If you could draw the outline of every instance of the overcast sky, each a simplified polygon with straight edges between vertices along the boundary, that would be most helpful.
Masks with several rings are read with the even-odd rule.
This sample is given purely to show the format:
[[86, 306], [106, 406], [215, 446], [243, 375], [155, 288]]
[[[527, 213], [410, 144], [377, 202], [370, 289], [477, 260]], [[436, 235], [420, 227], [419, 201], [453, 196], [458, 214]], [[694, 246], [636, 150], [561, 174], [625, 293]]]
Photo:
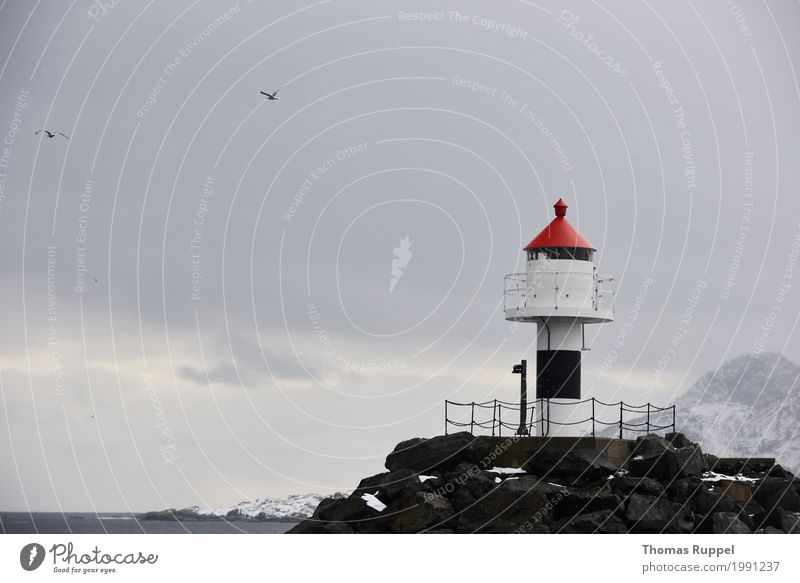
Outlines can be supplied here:
[[[523, 269], [522, 247], [551, 220], [554, 200], [565, 198], [569, 220], [596, 246], [599, 271], [616, 276], [616, 322], [587, 328], [592, 350], [583, 359], [584, 395], [668, 405], [703, 373], [740, 354], [770, 350], [798, 361], [796, 258], [800, 244], [800, 92], [797, 81], [800, 7], [796, 2], [670, 2], [284, 1], [106, 2], [75, 0], [71, 3], [3, 2], [0, 6], [0, 281], [2, 292], [0, 339], [0, 510], [136, 510], [222, 504], [258, 497], [353, 488], [360, 477], [380, 472], [386, 455], [401, 439], [442, 433], [444, 400], [516, 399], [519, 385], [509, 368], [523, 356], [535, 360], [535, 326], [506, 323], [501, 312], [503, 275]], [[48, 139], [33, 134], [42, 127], [71, 136]], [[259, 92], [281, 88], [280, 100], [268, 101]]]

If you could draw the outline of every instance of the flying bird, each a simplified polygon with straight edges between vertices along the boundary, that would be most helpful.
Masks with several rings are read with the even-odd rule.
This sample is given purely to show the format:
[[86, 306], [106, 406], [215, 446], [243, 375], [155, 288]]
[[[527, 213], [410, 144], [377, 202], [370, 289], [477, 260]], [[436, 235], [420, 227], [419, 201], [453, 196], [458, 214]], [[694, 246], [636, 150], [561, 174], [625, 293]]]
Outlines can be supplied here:
[[47, 138], [53, 138], [57, 135], [63, 136], [64, 137], [68, 140], [70, 139], [67, 135], [61, 132], [54, 133], [46, 129], [41, 129], [43, 130], [38, 130], [34, 133], [37, 135], [43, 132], [45, 133]]
[[284, 87], [282, 86], [270, 93], [262, 91], [260, 91], [261, 94], [265, 96], [268, 100], [277, 100], [281, 98], [277, 97], [277, 93]]

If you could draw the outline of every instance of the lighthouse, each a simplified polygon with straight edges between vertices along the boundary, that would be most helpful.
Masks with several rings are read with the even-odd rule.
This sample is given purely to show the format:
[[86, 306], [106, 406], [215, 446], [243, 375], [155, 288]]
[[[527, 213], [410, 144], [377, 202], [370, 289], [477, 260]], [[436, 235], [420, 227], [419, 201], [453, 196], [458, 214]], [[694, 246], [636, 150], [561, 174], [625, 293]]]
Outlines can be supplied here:
[[594, 260], [595, 247], [566, 219], [567, 206], [561, 198], [554, 204], [555, 218], [523, 249], [526, 254], [526, 271], [505, 276], [504, 311], [505, 319], [510, 321], [537, 324], [537, 338], [534, 417], [534, 432], [540, 436], [579, 436], [586, 432], [580, 421], [588, 417], [586, 397], [581, 390], [581, 353], [589, 349], [586, 345], [585, 325], [613, 321], [613, 310], [602, 305], [603, 299], [612, 295], [614, 291], [604, 288], [614, 277], [599, 275]]

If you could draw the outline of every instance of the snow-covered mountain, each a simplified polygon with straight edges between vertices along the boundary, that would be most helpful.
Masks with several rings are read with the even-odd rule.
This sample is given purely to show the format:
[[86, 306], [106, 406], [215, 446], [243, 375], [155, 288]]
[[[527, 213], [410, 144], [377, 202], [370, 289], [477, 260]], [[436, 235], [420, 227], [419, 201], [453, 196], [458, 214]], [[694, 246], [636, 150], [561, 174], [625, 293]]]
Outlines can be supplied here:
[[793, 472], [800, 472], [800, 367], [782, 356], [774, 353], [744, 355], [727, 362], [716, 371], [707, 373], [677, 400], [677, 430], [701, 445], [704, 451], [718, 456], [735, 457], [772, 457]]
[[291, 495], [285, 498], [259, 498], [252, 501], [241, 502], [237, 505], [214, 508], [205, 508], [193, 507], [185, 509], [184, 512], [191, 512], [196, 514], [200, 517], [207, 517], [246, 518], [260, 520], [297, 520], [310, 517], [321, 500], [328, 497], [343, 497], [345, 494], [337, 494], [330, 496], [326, 496], [315, 494], [306, 494], [302, 495]]

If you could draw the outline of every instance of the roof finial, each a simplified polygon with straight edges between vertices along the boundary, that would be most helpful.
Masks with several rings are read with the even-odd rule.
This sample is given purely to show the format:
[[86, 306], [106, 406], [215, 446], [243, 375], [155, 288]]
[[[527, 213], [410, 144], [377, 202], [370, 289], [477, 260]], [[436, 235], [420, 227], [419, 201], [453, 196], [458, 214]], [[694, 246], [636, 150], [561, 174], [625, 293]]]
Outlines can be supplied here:
[[565, 217], [568, 206], [560, 197], [559, 199], [554, 205], [555, 213], [556, 217]]

